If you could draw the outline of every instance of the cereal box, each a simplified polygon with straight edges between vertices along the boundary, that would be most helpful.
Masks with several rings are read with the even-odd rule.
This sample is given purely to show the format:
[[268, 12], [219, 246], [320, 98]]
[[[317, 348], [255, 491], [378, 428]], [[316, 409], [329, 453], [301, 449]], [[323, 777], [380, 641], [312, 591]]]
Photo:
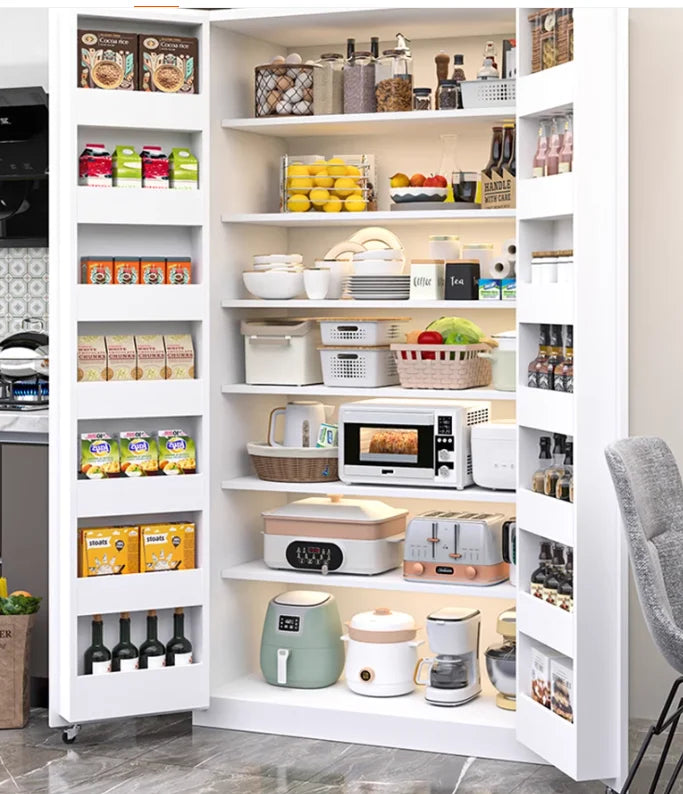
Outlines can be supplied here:
[[161, 257], [143, 257], [140, 261], [140, 283], [147, 285], [157, 285], [164, 284], [166, 279], [166, 265], [165, 258]]
[[98, 31], [78, 30], [78, 44], [77, 42], [79, 75], [78, 86], [84, 88], [91, 88], [127, 90], [135, 90], [137, 86], [137, 48], [138, 38], [136, 34]]
[[194, 440], [182, 430], [158, 430], [159, 464], [161, 470], [164, 474], [171, 475], [191, 474], [196, 472], [196, 456]]
[[114, 284], [127, 285], [136, 285], [140, 283], [140, 259], [132, 257], [116, 257], [114, 260]]
[[115, 477], [120, 476], [120, 461], [118, 441], [105, 433], [81, 433], [81, 473], [88, 479], [99, 479]]
[[194, 190], [198, 189], [198, 161], [188, 148], [172, 148], [169, 159], [170, 171], [169, 170], [171, 188], [187, 190]]
[[77, 380], [90, 382], [97, 381], [108, 381], [107, 358], [105, 340], [103, 336], [79, 336], [78, 341], [78, 357]]
[[553, 712], [569, 722], [573, 722], [573, 672], [571, 660], [565, 657], [551, 660], [551, 684], [552, 688], [551, 703], [551, 708]]
[[165, 371], [166, 379], [193, 379], [195, 376], [195, 357], [192, 338], [191, 334], [173, 334], [164, 336], [164, 341], [166, 352], [166, 367]]
[[160, 146], [143, 146], [141, 155], [142, 163], [142, 188], [165, 189], [169, 189], [169, 163], [168, 158], [163, 152]]
[[142, 163], [140, 155], [136, 152], [133, 146], [127, 145], [121, 145], [115, 147], [114, 153], [112, 159], [112, 167], [113, 183], [115, 187], [124, 187], [137, 188], [141, 187], [142, 181]]
[[198, 39], [193, 37], [167, 36], [151, 36], [139, 35], [139, 59], [141, 66], [140, 88], [144, 91], [171, 93], [198, 93]]
[[80, 548], [78, 576], [85, 577], [106, 575], [139, 573], [139, 530], [137, 526], [130, 527], [81, 529], [79, 533]]
[[147, 335], [136, 335], [135, 340], [137, 351], [137, 369], [138, 379], [143, 380], [160, 380], [165, 378], [166, 358], [163, 336], [159, 334], [151, 334]]
[[190, 257], [183, 257], [179, 258], [166, 258], [166, 284], [188, 284], [192, 283], [192, 263]]
[[79, 177], [78, 184], [81, 186], [112, 187], [112, 159], [111, 155], [107, 150], [104, 144], [96, 143], [86, 143], [86, 146], [79, 158]]
[[186, 570], [195, 568], [195, 523], [180, 523], [176, 524], [163, 524], [140, 526], [140, 568], [142, 572], [147, 572], [169, 570]]
[[133, 380], [137, 379], [137, 362], [135, 342], [133, 335], [114, 335], [105, 337], [108, 359], [108, 368], [109, 380], [114, 380], [118, 381], [127, 380]]
[[153, 475], [158, 473], [158, 447], [156, 439], [149, 436], [145, 431], [122, 431], [119, 435], [121, 470], [126, 477], [137, 477]]
[[81, 283], [86, 284], [112, 284], [114, 276], [113, 263], [113, 258], [109, 257], [101, 257], [87, 256], [81, 258]]
[[535, 647], [531, 647], [531, 698], [550, 710], [551, 704], [551, 662], [553, 658], [560, 658], [561, 654], [552, 651], [547, 652]]

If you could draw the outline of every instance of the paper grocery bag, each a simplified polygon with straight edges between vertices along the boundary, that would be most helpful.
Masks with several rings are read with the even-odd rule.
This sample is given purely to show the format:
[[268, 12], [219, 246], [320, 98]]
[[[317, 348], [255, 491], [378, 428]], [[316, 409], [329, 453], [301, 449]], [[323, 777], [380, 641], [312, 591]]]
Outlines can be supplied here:
[[0, 729], [23, 728], [28, 721], [30, 702], [30, 679], [29, 675], [30, 663], [31, 636], [35, 620], [35, 614], [28, 615], [10, 616], [0, 615]]

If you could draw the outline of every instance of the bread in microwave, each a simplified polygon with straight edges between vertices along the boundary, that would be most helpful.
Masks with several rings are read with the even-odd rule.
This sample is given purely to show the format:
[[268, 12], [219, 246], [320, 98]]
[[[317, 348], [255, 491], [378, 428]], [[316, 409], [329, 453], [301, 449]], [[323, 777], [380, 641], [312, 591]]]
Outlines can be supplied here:
[[416, 430], [381, 430], [373, 434], [370, 443], [369, 452], [377, 454], [393, 454], [414, 455], [418, 455], [418, 436]]

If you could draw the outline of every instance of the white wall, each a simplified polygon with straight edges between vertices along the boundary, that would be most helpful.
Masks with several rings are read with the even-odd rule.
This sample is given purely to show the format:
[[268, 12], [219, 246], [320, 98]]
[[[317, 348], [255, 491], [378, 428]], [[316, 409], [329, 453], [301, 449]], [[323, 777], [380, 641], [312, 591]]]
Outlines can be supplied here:
[[[0, 8], [0, 88], [41, 85], [47, 91], [48, 81], [47, 49], [48, 45], [48, 8]], [[74, 42], [74, 59], [76, 51]]]

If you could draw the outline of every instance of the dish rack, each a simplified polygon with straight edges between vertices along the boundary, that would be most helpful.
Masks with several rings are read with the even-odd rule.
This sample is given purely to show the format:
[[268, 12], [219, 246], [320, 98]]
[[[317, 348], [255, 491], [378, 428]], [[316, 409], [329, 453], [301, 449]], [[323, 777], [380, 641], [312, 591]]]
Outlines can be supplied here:
[[333, 317], [331, 318], [319, 319], [322, 344], [326, 346], [344, 345], [373, 346], [388, 345], [395, 341], [402, 335], [397, 323], [410, 321], [408, 317], [375, 319], [344, 317]]
[[[376, 210], [375, 175], [375, 160], [374, 155], [366, 154], [334, 154], [328, 159], [339, 158], [348, 166], [355, 166], [360, 172], [360, 176], [352, 176], [357, 185], [366, 204], [365, 210]], [[288, 166], [293, 165], [305, 165], [310, 166], [321, 161], [327, 162], [327, 158], [321, 155], [298, 155], [294, 156], [284, 155], [281, 157], [280, 172], [280, 212], [289, 212], [288, 201], [292, 195], [301, 194], [308, 195], [312, 188], [290, 187], [288, 179]], [[323, 212], [322, 207], [317, 207], [311, 203], [310, 207], [306, 212]], [[326, 187], [331, 195], [336, 195], [334, 185]], [[335, 181], [345, 174], [329, 174]], [[314, 180], [315, 174], [310, 176]], [[316, 187], [315, 180], [312, 187]], [[342, 198], [342, 212], [344, 208]]]
[[302, 483], [338, 481], [338, 447], [319, 448], [315, 447], [307, 448], [279, 447], [249, 442], [246, 447], [259, 478], [264, 481]]
[[390, 346], [363, 347], [335, 346], [319, 348], [321, 357], [323, 380], [325, 386], [344, 386], [373, 388], [398, 384], [399, 378], [393, 353]]
[[480, 352], [487, 352], [491, 349], [486, 344], [464, 345], [432, 345], [392, 344], [391, 349], [395, 359], [400, 383], [403, 388], [454, 389], [465, 389], [486, 386], [491, 382], [492, 372], [490, 360], [478, 357]]
[[516, 100], [516, 78], [500, 79], [465, 81], [460, 83], [463, 107], [467, 109], [499, 106], [514, 105]]

